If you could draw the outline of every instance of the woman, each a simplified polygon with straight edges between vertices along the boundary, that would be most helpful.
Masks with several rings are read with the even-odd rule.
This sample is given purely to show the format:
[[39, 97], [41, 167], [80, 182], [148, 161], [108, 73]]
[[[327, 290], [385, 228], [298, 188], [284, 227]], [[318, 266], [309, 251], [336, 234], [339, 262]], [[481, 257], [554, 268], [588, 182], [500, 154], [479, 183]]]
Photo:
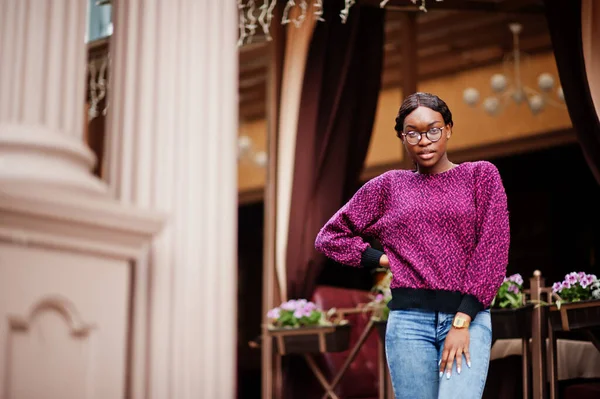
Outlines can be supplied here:
[[[449, 161], [446, 150], [453, 128], [452, 114], [443, 100], [432, 94], [416, 93], [406, 98], [399, 110], [395, 128], [407, 151], [416, 164], [416, 171], [393, 170], [385, 173], [367, 183], [328, 221], [316, 238], [316, 248], [337, 262], [353, 266], [390, 267], [393, 276], [385, 345], [392, 382], [396, 398], [424, 399], [443, 398], [481, 398], [486, 380], [491, 346], [491, 324], [489, 307], [505, 276], [509, 245], [509, 227], [506, 196], [500, 176], [495, 166], [487, 162], [466, 162], [457, 165]], [[378, 251], [365, 242], [364, 238], [378, 238], [385, 252]]]

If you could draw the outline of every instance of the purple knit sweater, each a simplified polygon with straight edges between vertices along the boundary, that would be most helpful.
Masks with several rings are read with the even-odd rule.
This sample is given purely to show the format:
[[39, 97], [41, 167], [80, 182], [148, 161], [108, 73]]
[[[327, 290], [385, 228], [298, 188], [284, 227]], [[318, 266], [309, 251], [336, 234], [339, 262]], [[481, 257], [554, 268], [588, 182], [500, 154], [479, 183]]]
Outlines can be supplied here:
[[482, 161], [463, 163], [446, 172], [433, 175], [420, 174], [410, 171], [395, 170], [387, 172], [368, 182], [328, 221], [317, 236], [315, 245], [318, 250], [339, 263], [354, 266], [376, 266], [382, 253], [370, 247], [363, 238], [377, 238], [388, 256], [393, 277], [391, 285], [393, 298], [389, 308], [419, 308], [447, 312], [461, 311], [475, 317], [478, 311], [489, 307], [505, 275], [509, 248], [509, 224], [505, 191], [498, 171], [492, 163]]

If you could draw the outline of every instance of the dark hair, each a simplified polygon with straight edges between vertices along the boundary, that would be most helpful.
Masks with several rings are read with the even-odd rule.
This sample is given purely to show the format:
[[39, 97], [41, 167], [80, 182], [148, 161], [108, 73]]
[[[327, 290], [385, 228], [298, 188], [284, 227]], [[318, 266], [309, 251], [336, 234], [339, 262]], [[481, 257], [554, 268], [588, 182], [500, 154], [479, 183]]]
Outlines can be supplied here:
[[408, 96], [403, 102], [400, 108], [397, 116], [395, 120], [395, 129], [399, 138], [402, 131], [405, 118], [419, 106], [423, 106], [431, 109], [434, 111], [438, 112], [442, 115], [445, 125], [453, 126], [452, 114], [445, 102], [437, 96], [429, 93], [418, 92]]

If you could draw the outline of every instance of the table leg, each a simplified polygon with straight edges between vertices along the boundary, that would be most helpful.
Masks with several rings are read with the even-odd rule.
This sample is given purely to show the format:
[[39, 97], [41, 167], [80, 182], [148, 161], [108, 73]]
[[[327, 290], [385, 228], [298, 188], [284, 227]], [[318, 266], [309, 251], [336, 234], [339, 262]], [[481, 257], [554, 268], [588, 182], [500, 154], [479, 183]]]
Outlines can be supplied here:
[[380, 338], [378, 341], [378, 365], [379, 387], [379, 399], [387, 399], [387, 369], [385, 360], [384, 343], [381, 342]]
[[529, 339], [522, 339], [522, 365], [523, 395], [523, 399], [529, 399]]
[[329, 383], [311, 356], [307, 354], [308, 355], [304, 355], [306, 361], [309, 366], [323, 387], [326, 391], [324, 398], [339, 399], [333, 390], [334, 386]]
[[596, 328], [597, 329], [590, 329], [586, 330], [586, 333], [589, 338], [598, 351], [600, 351], [600, 329]]
[[557, 384], [558, 379], [557, 364], [557, 344], [555, 335], [549, 321], [548, 324], [548, 351], [549, 373], [549, 380], [550, 385], [549, 390], [549, 399], [558, 399], [557, 392], [558, 389]]
[[[346, 371], [358, 353], [358, 352], [366, 340], [369, 334], [374, 326], [374, 322], [372, 318], [365, 328], [359, 339], [355, 345], [352, 349], [349, 355], [346, 359], [342, 367], [338, 372], [331, 384], [331, 388], [334, 389], [340, 381]], [[326, 395], [321, 398], [326, 399]]]

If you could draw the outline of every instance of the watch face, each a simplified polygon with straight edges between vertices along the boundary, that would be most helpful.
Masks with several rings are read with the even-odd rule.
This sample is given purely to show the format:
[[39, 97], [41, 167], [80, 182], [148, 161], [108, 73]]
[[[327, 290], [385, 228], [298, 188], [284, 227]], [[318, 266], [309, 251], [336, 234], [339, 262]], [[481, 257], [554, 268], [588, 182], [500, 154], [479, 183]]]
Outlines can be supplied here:
[[465, 320], [458, 318], [454, 320], [454, 326], [459, 328], [464, 326]]

